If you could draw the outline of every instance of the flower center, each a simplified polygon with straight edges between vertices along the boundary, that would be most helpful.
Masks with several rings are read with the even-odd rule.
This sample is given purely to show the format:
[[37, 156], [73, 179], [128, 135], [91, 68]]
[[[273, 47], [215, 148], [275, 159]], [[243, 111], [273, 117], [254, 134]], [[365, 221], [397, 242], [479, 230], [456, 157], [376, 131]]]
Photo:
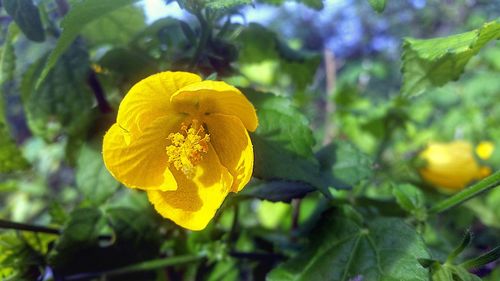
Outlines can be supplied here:
[[200, 124], [195, 118], [189, 126], [184, 123], [182, 123], [179, 133], [170, 133], [167, 138], [172, 143], [166, 147], [166, 152], [168, 156], [168, 162], [173, 165], [178, 170], [183, 172], [187, 177], [192, 178], [194, 175], [195, 167], [203, 158], [203, 154], [207, 153], [210, 140], [209, 134], [206, 134], [205, 129]]

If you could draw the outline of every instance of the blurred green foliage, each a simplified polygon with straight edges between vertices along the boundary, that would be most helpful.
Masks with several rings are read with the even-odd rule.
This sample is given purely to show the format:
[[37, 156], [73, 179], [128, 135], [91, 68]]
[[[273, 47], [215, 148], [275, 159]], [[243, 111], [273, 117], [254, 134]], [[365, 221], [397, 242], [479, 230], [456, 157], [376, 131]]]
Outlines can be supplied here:
[[[179, 5], [188, 16], [162, 18], [151, 22], [135, 0], [2, 0], [0, 10], [0, 229], [0, 280], [338, 280], [486, 280], [499, 280], [500, 189], [492, 189], [443, 213], [434, 214], [431, 207], [452, 195], [440, 193], [419, 177], [418, 170], [422, 165], [415, 156], [430, 141], [469, 140], [473, 145], [486, 139], [496, 144], [492, 157], [483, 162], [495, 171], [500, 165], [500, 79], [500, 47], [496, 40], [500, 38], [497, 1], [424, 1], [424, 7], [418, 7], [418, 1], [347, 1], [339, 5], [316, 0], [288, 1], [280, 0], [167, 0], [164, 5]], [[240, 88], [257, 109], [260, 126], [251, 136], [255, 156], [254, 179], [241, 193], [230, 195], [211, 224], [201, 232], [187, 232], [156, 214], [143, 194], [123, 187], [105, 168], [100, 150], [103, 135], [114, 121], [118, 104], [131, 86], [144, 77], [163, 70], [193, 71], [209, 79], [224, 80]], [[246, 22], [245, 16], [252, 8], [275, 10], [272, 19], [260, 23]], [[499, 185], [499, 173], [488, 178]], [[392, 41], [403, 50], [390, 47]]]

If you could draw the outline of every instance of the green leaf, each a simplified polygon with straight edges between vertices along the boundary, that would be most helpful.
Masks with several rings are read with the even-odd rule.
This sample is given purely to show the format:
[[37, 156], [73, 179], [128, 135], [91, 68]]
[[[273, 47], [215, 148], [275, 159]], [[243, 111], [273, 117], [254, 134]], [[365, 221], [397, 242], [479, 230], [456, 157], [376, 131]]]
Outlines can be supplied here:
[[4, 122], [0, 122], [0, 173], [6, 173], [27, 168], [28, 164], [20, 151], [15, 143], [11, 138], [10, 134]]
[[213, 1], [207, 1], [206, 6], [204, 7], [216, 10], [221, 9], [227, 9], [232, 8], [237, 6], [251, 4], [253, 0], [217, 0]]
[[143, 52], [130, 48], [120, 47], [112, 49], [105, 53], [103, 57], [99, 60], [99, 64], [106, 69], [113, 71], [120, 75], [127, 81], [131, 81], [135, 82], [140, 80], [143, 78], [158, 72], [158, 67], [156, 62], [154, 59]]
[[[7, 30], [7, 33], [5, 37], [5, 41], [3, 42], [3, 46], [0, 53], [0, 85], [3, 85], [5, 82], [13, 79], [16, 65], [16, 57], [15, 53], [14, 44], [15, 38], [18, 33], [18, 27], [14, 24], [10, 24]], [[3, 116], [3, 108], [1, 108], [0, 112]]]
[[[321, 56], [315, 53], [297, 50], [293, 49], [286, 43], [275, 33], [258, 24], [252, 23], [240, 33], [236, 41], [241, 44], [240, 52], [238, 58], [240, 64], [250, 64], [261, 63], [267, 61], [279, 61], [278, 70], [273, 74], [277, 76], [272, 79], [277, 80], [282, 76], [286, 77], [296, 86], [298, 90], [302, 90], [313, 81], [317, 69], [321, 61]], [[259, 41], [254, 39], [259, 37]]]
[[133, 6], [125, 6], [95, 20], [85, 26], [82, 31], [82, 36], [93, 45], [111, 44], [112, 45], [125, 45], [129, 43], [133, 37], [136, 34], [145, 28], [145, 16], [143, 11], [141, 8]]
[[406, 38], [403, 44], [402, 65], [403, 83], [401, 93], [406, 96], [416, 96], [433, 87], [441, 86], [452, 80], [457, 80], [462, 74], [467, 63], [471, 57], [475, 55], [490, 41], [500, 38], [500, 23], [498, 20], [484, 24], [481, 28], [468, 32], [447, 37], [422, 40], [420, 39]]
[[48, 76], [50, 71], [56, 64], [58, 60], [65, 52], [86, 25], [111, 12], [121, 7], [131, 4], [139, 0], [108, 0], [104, 1], [100, 0], [86, 0], [77, 2], [64, 18], [61, 23], [62, 33], [48, 59], [43, 69], [36, 82], [36, 88], [40, 87], [44, 79]]
[[346, 188], [354, 186], [362, 180], [368, 178], [373, 174], [372, 161], [370, 157], [359, 150], [352, 144], [346, 141], [335, 141], [335, 142], [324, 147], [317, 153], [317, 157], [320, 164], [322, 175], [326, 182], [336, 188]]
[[243, 91], [255, 106], [257, 110], [259, 125], [256, 131], [251, 135], [255, 155], [254, 176], [261, 179], [274, 180], [279, 179], [284, 180], [305, 182], [320, 188], [323, 186], [319, 178], [319, 166], [317, 161], [314, 157], [312, 149], [315, 141], [306, 118], [302, 113], [292, 106], [289, 100], [272, 94], [259, 92], [249, 89], [243, 89]]
[[376, 218], [361, 224], [351, 219], [337, 215], [333, 211], [328, 211], [321, 220], [321, 224], [312, 233], [309, 244], [300, 254], [279, 266], [268, 275], [267, 281], [302, 280], [334, 280], [343, 281], [352, 280], [375, 281], [428, 281], [428, 271], [420, 265], [417, 259], [429, 257], [425, 244], [412, 227], [404, 223], [402, 219], [390, 218]]
[[40, 15], [37, 7], [34, 5], [32, 0], [3, 0], [3, 5], [8, 14], [13, 17], [14, 20], [19, 27], [29, 40], [40, 42], [45, 41], [45, 36], [43, 26], [40, 19]]
[[46, 58], [43, 58], [32, 66], [25, 74], [23, 78], [21, 88], [23, 103], [27, 117], [28, 124], [31, 130], [35, 135], [44, 137], [50, 139], [62, 132], [73, 136], [85, 131], [92, 115], [93, 96], [86, 82], [90, 68], [87, 54], [85, 50], [75, 44], [64, 54], [37, 89], [35, 89], [34, 82], [41, 72]]
[[386, 6], [387, 0], [368, 0], [368, 1], [374, 10], [379, 13], [383, 12]]
[[425, 206], [425, 197], [420, 189], [410, 184], [401, 184], [394, 187], [392, 192], [399, 206], [400, 206], [407, 211], [411, 213], [421, 220], [425, 220], [426, 215]]
[[87, 145], [85, 145], [81, 148], [77, 162], [76, 181], [77, 186], [84, 197], [86, 199], [98, 206], [110, 197], [116, 191], [120, 184], [115, 180], [107, 170], [104, 164], [101, 153]]
[[28, 165], [21, 152], [12, 138], [9, 129], [7, 122], [5, 109], [6, 105], [3, 88], [4, 87], [4, 83], [12, 79], [15, 71], [15, 54], [13, 44], [14, 39], [17, 33], [17, 29], [15, 25], [11, 24], [8, 29], [4, 44], [1, 51], [0, 64], [0, 173], [6, 173], [21, 169], [27, 168]]

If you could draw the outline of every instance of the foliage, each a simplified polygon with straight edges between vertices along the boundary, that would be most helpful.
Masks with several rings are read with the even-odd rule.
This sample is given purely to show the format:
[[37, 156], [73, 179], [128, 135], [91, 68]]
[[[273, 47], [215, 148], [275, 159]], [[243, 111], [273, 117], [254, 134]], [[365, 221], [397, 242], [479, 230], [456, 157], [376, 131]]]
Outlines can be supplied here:
[[[182, 15], [152, 19], [143, 5], [150, 1], [120, 0], [1, 0], [0, 10], [0, 280], [311, 280], [379, 281], [401, 280], [460, 281], [499, 280], [500, 176], [500, 110], [499, 106], [500, 30], [498, 1], [428, 1], [216, 0], [165, 0], [160, 4], [183, 9]], [[239, 89], [255, 107], [259, 125], [250, 135], [254, 156], [253, 178], [241, 192], [229, 194], [207, 227], [200, 231], [187, 231], [155, 212], [145, 193], [125, 188], [102, 159], [102, 138], [115, 122], [120, 103], [131, 87], [150, 75], [165, 71], [184, 71], [199, 74], [203, 80], [220, 80]], [[445, 184], [465, 178], [473, 165], [475, 174], [458, 188], [442, 190]], [[488, 141], [488, 158], [476, 150], [482, 141]], [[442, 154], [430, 152], [428, 143], [440, 143]], [[140, 116], [131, 121], [149, 126], [148, 116]], [[457, 142], [468, 149], [443, 149]], [[429, 180], [421, 173], [427, 169], [437, 180]], [[256, 23], [248, 19], [255, 10], [260, 16]], [[202, 128], [212, 138], [210, 127]], [[148, 170], [154, 163], [139, 167]]]

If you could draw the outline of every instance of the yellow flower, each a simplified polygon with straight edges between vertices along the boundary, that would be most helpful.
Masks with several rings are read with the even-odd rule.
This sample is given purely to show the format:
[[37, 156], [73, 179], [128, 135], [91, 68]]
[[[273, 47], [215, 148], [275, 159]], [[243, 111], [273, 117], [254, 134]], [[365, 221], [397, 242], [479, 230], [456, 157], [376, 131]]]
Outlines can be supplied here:
[[481, 158], [483, 160], [488, 160], [492, 155], [495, 149], [494, 143], [490, 141], [481, 141], [476, 147], [476, 153], [480, 159]]
[[427, 148], [420, 153], [420, 158], [426, 160], [426, 166], [419, 171], [423, 179], [435, 186], [440, 187], [448, 191], [458, 191], [464, 188], [473, 181], [485, 177], [491, 173], [491, 168], [484, 166], [480, 166], [477, 162], [474, 156], [473, 146], [469, 142], [463, 141], [456, 141], [449, 143], [430, 143]]
[[204, 229], [216, 212], [229, 192], [238, 192], [247, 184], [252, 175], [254, 158], [252, 144], [247, 131], [254, 131], [259, 125], [254, 107], [238, 89], [220, 81], [202, 81], [200, 77], [194, 74], [185, 72], [163, 72], [148, 77], [133, 86], [120, 104], [116, 122], [105, 135], [103, 143], [103, 156], [106, 167], [116, 179], [128, 187], [144, 190], [157, 212], [181, 226], [193, 230]]

